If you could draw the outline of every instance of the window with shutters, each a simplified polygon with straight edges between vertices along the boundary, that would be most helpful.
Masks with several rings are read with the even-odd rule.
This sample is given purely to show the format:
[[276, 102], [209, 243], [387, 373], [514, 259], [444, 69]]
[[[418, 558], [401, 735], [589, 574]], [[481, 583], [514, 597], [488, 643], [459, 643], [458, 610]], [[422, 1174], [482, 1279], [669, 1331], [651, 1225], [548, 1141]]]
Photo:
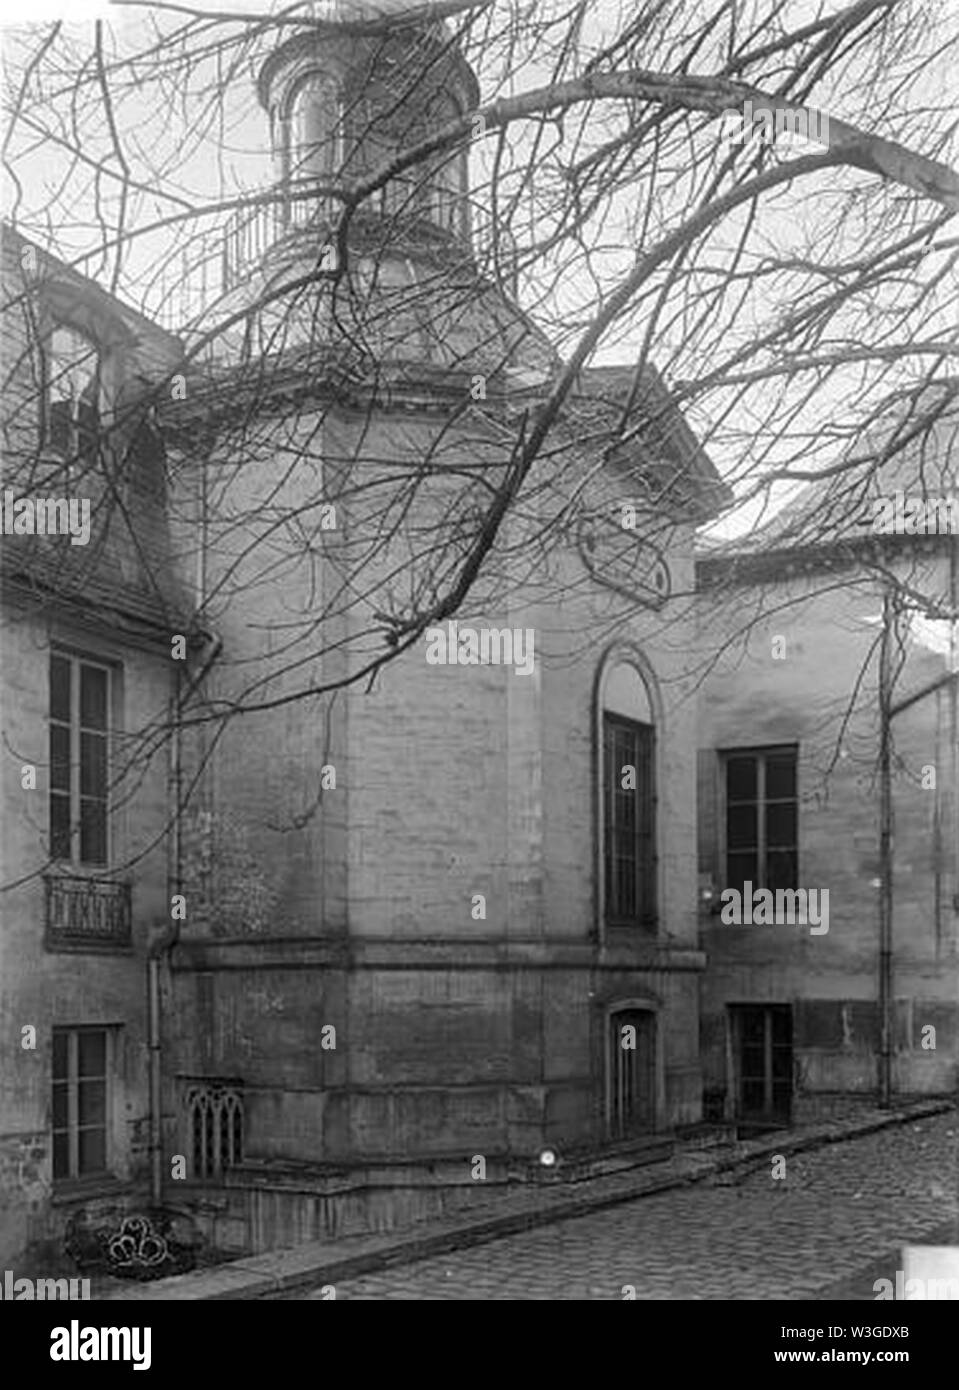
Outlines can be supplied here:
[[755, 888], [794, 889], [798, 886], [798, 850], [797, 747], [793, 746], [725, 751], [723, 758], [725, 793], [725, 886], [742, 893], [747, 881]]

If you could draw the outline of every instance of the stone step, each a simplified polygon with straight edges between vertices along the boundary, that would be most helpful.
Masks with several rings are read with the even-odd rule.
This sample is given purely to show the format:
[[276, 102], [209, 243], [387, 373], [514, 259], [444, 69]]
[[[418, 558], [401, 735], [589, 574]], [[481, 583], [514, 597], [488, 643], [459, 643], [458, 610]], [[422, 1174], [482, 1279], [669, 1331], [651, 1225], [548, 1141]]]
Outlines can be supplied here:
[[685, 1127], [677, 1131], [675, 1136], [677, 1147], [684, 1152], [720, 1148], [736, 1142], [737, 1128], [734, 1123], [714, 1122]]
[[671, 1135], [656, 1135], [608, 1146], [600, 1150], [573, 1152], [562, 1156], [556, 1166], [546, 1171], [553, 1180], [565, 1182], [586, 1180], [626, 1172], [652, 1164], [668, 1162], [676, 1147]]

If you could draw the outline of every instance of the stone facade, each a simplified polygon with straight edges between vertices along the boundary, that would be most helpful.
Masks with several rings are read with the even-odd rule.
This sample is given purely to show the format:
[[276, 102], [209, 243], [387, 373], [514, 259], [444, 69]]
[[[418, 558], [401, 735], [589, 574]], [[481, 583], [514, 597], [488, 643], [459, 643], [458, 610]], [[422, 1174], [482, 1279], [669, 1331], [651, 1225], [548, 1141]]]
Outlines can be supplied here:
[[[71, 547], [68, 536], [5, 535], [2, 552], [2, 717], [4, 744], [0, 1006], [5, 1044], [0, 1079], [0, 1267], [58, 1250], [65, 1221], [77, 1208], [96, 1200], [119, 1203], [145, 1189], [148, 1137], [146, 1073], [145, 956], [149, 925], [169, 915], [165, 835], [168, 813], [168, 767], [164, 748], [151, 756], [141, 740], [164, 722], [171, 693], [170, 630], [176, 607], [164, 566], [164, 528], [153, 471], [163, 466], [130, 410], [131, 401], [180, 357], [178, 344], [81, 276], [5, 227], [3, 234], [4, 487], [18, 497], [64, 493], [67, 453], [50, 447], [37, 432], [42, 403], [38, 359], [52, 325], [74, 326], [99, 344], [102, 452], [71, 486], [91, 499], [92, 533], [87, 547]], [[51, 840], [51, 654], [72, 659], [74, 680], [84, 662], [109, 675], [107, 779], [112, 810], [106, 862], [74, 845], [69, 855], [55, 853]], [[64, 1079], [54, 1118], [54, 1030], [83, 1030], [87, 1040], [106, 1034], [108, 1049], [105, 1095], [78, 1100], [79, 1078]], [[73, 1143], [88, 1145], [83, 1157], [64, 1148], [61, 1173], [54, 1172], [53, 1127], [66, 1134], [69, 1109]], [[86, 1118], [96, 1138], [81, 1141], [76, 1128]], [[103, 483], [107, 464], [114, 482], [113, 502]], [[59, 1032], [64, 1058], [72, 1044]], [[92, 1062], [79, 1073], [100, 1071]]]
[[[268, 707], [231, 720], [209, 749], [200, 732], [193, 748], [209, 855], [191, 854], [188, 916], [172, 954], [165, 1011], [170, 1029], [168, 1113], [181, 1108], [168, 1145], [191, 1142], [182, 1098], [199, 1079], [243, 1092], [243, 1151], [205, 1207], [218, 1239], [261, 1246], [406, 1218], [480, 1193], [473, 1164], [481, 1156], [495, 1181], [529, 1175], [544, 1147], [565, 1154], [621, 1138], [610, 1037], [616, 1010], [632, 1009], [651, 1023], [643, 1048], [645, 1110], [636, 1134], [697, 1122], [701, 1113], [697, 1002], [703, 958], [696, 941], [694, 697], [684, 662], [695, 635], [688, 599], [637, 602], [635, 565], [646, 549], [620, 525], [622, 503], [643, 507], [659, 471], [671, 475], [653, 514], [662, 563], [677, 594], [691, 591], [693, 527], [716, 507], [723, 492], [710, 465], [650, 371], [633, 418], [659, 433], [599, 464], [633, 380], [631, 370], [585, 372], [523, 494], [531, 499], [508, 524], [456, 620], [534, 636], [533, 667], [429, 665], [426, 632], [365, 684], [283, 703], [303, 685], [303, 664], [290, 658], [293, 636], [324, 610], [322, 642], [303, 637], [317, 685], [330, 685], [380, 654], [400, 575], [421, 573], [415, 538], [462, 524], [463, 470], [501, 478], [509, 439], [556, 360], [513, 302], [479, 275], [456, 203], [419, 205], [405, 223], [387, 190], [388, 235], [369, 219], [355, 228], [337, 315], [324, 307], [333, 291], [317, 283], [318, 308], [260, 302], [283, 275], [296, 284], [316, 269], [326, 213], [285, 228], [247, 284], [230, 290], [228, 309], [253, 304], [259, 333], [277, 347], [265, 385], [257, 359], [225, 341], [169, 421], [183, 517], [215, 495], [219, 511], [205, 518], [200, 621], [223, 642], [201, 697], [221, 709], [259, 688]], [[602, 896], [602, 712], [616, 670], [633, 671], [645, 720], [655, 728], [657, 914], [653, 925], [608, 924]], [[279, 511], [302, 515], [313, 541], [284, 563], [282, 583], [257, 583], [258, 554], [239, 555], [232, 522], [244, 517], [243, 545]], [[280, 48], [260, 92], [284, 92], [318, 72], [316, 137], [343, 54], [319, 41]], [[431, 467], [415, 494], [415, 528], [386, 527], [382, 498], [426, 459]], [[304, 326], [347, 319], [349, 329], [314, 342]], [[365, 601], [339, 604], [345, 578]], [[357, 345], [376, 339], [375, 370]], [[322, 507], [335, 507], [335, 527], [321, 530]], [[543, 546], [537, 527], [562, 538]], [[231, 432], [242, 409], [245, 436]]]
[[[529, 665], [430, 665], [425, 632], [365, 684], [336, 684], [385, 649], [401, 576], [417, 572], [417, 528], [430, 527], [451, 556], [488, 484], [500, 479], [519, 420], [540, 406], [556, 355], [501, 287], [483, 278], [473, 257], [463, 158], [459, 175], [437, 166], [406, 222], [393, 194], [351, 231], [351, 318], [319, 278], [312, 306], [273, 299], [240, 342], [226, 334], [199, 368], [181, 367], [181, 344], [10, 232], [4, 278], [100, 349], [98, 457], [80, 470], [98, 530], [87, 554], [64, 553], [63, 538], [4, 546], [5, 883], [4, 982], [4, 1019], [37, 1027], [37, 1043], [3, 1069], [1, 1250], [8, 1262], [57, 1243], [69, 1214], [116, 1211], [158, 1195], [195, 1213], [218, 1249], [260, 1249], [315, 1235], [382, 1226], [472, 1200], [481, 1156], [494, 1183], [530, 1178], [545, 1147], [564, 1155], [698, 1121], [701, 1111], [695, 870], [695, 698], [688, 674], [694, 529], [725, 497], [713, 469], [650, 369], [634, 402], [632, 369], [584, 371], [481, 573], [456, 621], [532, 636]], [[107, 671], [110, 690], [110, 850], [105, 862], [65, 864], [51, 841], [49, 726], [55, 715], [50, 652]], [[648, 743], [643, 923], [629, 897], [613, 921], [603, 857], [615, 775], [603, 765], [606, 712]], [[288, 179], [298, 100], [315, 80], [321, 115], [337, 64], [399, 59], [388, 44], [316, 52], [300, 43], [278, 49], [262, 85]], [[48, 444], [36, 435], [36, 345], [14, 295], [6, 423], [20, 491], [39, 484]], [[264, 256], [228, 287], [225, 313], [259, 301], [284, 276], [315, 265], [329, 209], [282, 219]], [[398, 465], [413, 471], [430, 460], [411, 523], [368, 555]], [[474, 79], [457, 58], [429, 100], [475, 103]], [[150, 960], [160, 961], [153, 1056], [162, 1058], [160, 1103], [150, 1106]], [[301, 518], [303, 543], [274, 546], [277, 514]], [[653, 539], [621, 526], [622, 504], [637, 504]], [[640, 433], [628, 450], [615, 445], [625, 402]], [[363, 603], [338, 603], [345, 576], [365, 589]], [[80, 713], [70, 780], [80, 806]], [[20, 790], [21, 763], [41, 769], [36, 791]], [[635, 1063], [619, 1044], [627, 1030], [641, 1032]], [[481, 477], [457, 516], [465, 469]], [[304, 699], [304, 672], [330, 692]]]

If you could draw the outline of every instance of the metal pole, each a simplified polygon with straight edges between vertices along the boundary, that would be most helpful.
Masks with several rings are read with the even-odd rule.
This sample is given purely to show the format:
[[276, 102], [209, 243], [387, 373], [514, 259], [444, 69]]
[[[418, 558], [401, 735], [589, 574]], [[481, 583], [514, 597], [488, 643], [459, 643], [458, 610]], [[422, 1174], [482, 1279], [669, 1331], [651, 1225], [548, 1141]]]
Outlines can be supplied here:
[[940, 873], [944, 873], [946, 889], [951, 881], [952, 895], [940, 894], [936, 924], [936, 957], [938, 962], [943, 948], [943, 937], [949, 940], [952, 934], [944, 926], [949, 920], [949, 910], [959, 915], [959, 556], [956, 545], [951, 545], [949, 552], [948, 577], [950, 611], [948, 615], [949, 629], [947, 659], [948, 673], [944, 681], [948, 704], [938, 703], [939, 734], [945, 724], [948, 753], [947, 763], [948, 777], [945, 793], [937, 791], [940, 810], [944, 815], [946, 830], [940, 841], [942, 856]]
[[148, 1080], [149, 1088], [151, 1201], [156, 1207], [162, 1203], [163, 1191], [162, 1119], [159, 957], [151, 952], [147, 962], [148, 1000], [148, 1043], [149, 1061]]
[[880, 873], [879, 924], [879, 995], [880, 1029], [879, 1085], [881, 1109], [890, 1109], [892, 1090], [892, 1012], [893, 990], [892, 967], [893, 889], [891, 747], [892, 693], [891, 660], [893, 605], [888, 587], [884, 593], [879, 679], [880, 746], [879, 755], [880, 798], [879, 811], [880, 828], [879, 847]]

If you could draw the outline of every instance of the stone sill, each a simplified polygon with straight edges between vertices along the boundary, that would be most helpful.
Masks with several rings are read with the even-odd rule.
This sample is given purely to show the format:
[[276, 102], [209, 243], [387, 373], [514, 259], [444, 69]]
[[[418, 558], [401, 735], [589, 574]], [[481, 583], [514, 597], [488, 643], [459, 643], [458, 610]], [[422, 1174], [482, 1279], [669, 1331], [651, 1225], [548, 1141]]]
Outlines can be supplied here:
[[88, 954], [133, 957], [135, 953], [132, 941], [116, 942], [105, 939], [44, 935], [44, 950], [52, 954]]
[[50, 1200], [51, 1206], [67, 1206], [104, 1198], [113, 1198], [133, 1194], [137, 1187], [129, 1180], [121, 1179], [112, 1175], [100, 1175], [96, 1177], [55, 1182]]

